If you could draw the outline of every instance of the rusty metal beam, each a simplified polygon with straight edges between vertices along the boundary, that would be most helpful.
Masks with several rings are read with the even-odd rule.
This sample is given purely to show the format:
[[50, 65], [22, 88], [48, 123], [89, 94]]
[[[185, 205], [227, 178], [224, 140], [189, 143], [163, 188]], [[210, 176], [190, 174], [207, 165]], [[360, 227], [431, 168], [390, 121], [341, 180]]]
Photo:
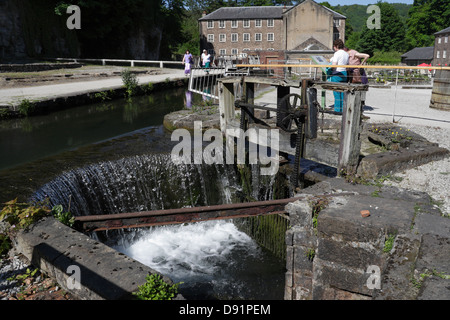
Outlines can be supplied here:
[[294, 198], [266, 201], [208, 206], [149, 211], [114, 214], [81, 216], [75, 217], [75, 224], [76, 228], [88, 231], [99, 231], [117, 229], [143, 227], [174, 224], [198, 222], [212, 220], [227, 219], [272, 214], [286, 214], [284, 208], [286, 204], [301, 199], [300, 197]]
[[[197, 207], [173, 209], [113, 214], [79, 216], [75, 217], [75, 228], [80, 230], [89, 231], [98, 231], [144, 227], [174, 224], [190, 223], [203, 221], [249, 217], [262, 215], [279, 214], [286, 214], [285, 207], [287, 204], [298, 200], [303, 200], [312, 195], [301, 195], [297, 197], [284, 199], [220, 205]], [[348, 195], [353, 193], [338, 193], [336, 194], [321, 195], [327, 197], [331, 197], [339, 195]]]

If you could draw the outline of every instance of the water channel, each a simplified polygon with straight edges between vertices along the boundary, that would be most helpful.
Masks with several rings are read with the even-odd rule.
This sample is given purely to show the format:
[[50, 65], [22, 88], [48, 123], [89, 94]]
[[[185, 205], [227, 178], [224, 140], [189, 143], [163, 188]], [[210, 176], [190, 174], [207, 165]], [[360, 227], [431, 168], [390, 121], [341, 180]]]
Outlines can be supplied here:
[[[174, 166], [170, 160], [170, 151], [176, 143], [171, 141], [171, 133], [165, 130], [162, 125], [164, 115], [200, 102], [202, 98], [196, 95], [191, 96], [183, 89], [175, 89], [134, 98], [130, 101], [122, 99], [78, 107], [46, 115], [0, 122], [0, 199], [2, 203], [17, 197], [23, 201], [40, 201], [48, 197], [51, 205], [61, 204], [76, 215], [114, 213], [228, 203], [239, 201], [243, 191], [234, 166], [220, 166], [198, 165]], [[188, 299], [282, 299], [284, 290], [284, 262], [256, 244], [254, 240], [238, 229], [233, 221], [217, 221], [202, 223], [108, 232], [93, 235], [109, 245], [164, 274], [176, 282], [183, 282], [179, 291]]]

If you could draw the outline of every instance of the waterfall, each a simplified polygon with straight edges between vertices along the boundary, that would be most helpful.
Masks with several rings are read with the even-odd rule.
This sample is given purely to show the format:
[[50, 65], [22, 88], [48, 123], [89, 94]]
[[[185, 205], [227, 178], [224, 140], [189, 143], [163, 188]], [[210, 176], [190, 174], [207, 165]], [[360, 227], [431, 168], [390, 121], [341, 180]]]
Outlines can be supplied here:
[[[284, 262], [263, 249], [234, 223], [229, 220], [178, 225], [110, 231], [94, 235], [115, 249], [166, 275], [175, 282], [184, 282], [180, 286], [180, 292], [188, 299], [283, 299], [284, 289]], [[106, 161], [66, 171], [57, 178], [42, 186], [33, 196], [33, 200], [41, 201], [48, 197], [51, 205], [62, 204], [66, 210], [70, 202], [70, 211], [76, 215], [90, 215], [153, 210], [231, 203], [241, 201], [244, 191], [242, 187], [242, 178], [234, 165], [173, 165], [169, 154], [145, 154], [132, 156], [112, 161]], [[274, 177], [260, 177], [257, 167], [253, 166], [250, 170], [253, 188], [252, 195], [255, 199], [268, 199], [272, 194]]]
[[63, 172], [58, 178], [42, 186], [33, 196], [33, 200], [41, 201], [48, 197], [51, 205], [61, 204], [67, 209], [70, 201], [70, 211], [75, 215], [93, 215], [155, 210], [220, 204], [232, 202], [232, 197], [240, 188], [236, 174], [232, 166], [192, 165], [173, 165], [169, 154], [145, 154], [128, 157], [113, 161], [106, 161]]

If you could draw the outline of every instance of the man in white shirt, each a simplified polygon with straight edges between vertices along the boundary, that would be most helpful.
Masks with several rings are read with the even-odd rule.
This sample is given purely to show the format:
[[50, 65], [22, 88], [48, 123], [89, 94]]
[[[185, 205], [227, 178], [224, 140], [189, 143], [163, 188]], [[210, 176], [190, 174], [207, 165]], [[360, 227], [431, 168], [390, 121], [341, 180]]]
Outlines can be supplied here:
[[[349, 57], [348, 53], [344, 51], [344, 44], [342, 40], [338, 39], [333, 42], [333, 48], [335, 52], [334, 56], [330, 59], [331, 65], [335, 66], [344, 65], [348, 65], [349, 61]], [[347, 72], [345, 67], [331, 67], [331, 75], [328, 79], [332, 82], [347, 82]], [[337, 112], [342, 113], [343, 109], [344, 93], [335, 91], [334, 94], [335, 102], [334, 107], [334, 111]]]

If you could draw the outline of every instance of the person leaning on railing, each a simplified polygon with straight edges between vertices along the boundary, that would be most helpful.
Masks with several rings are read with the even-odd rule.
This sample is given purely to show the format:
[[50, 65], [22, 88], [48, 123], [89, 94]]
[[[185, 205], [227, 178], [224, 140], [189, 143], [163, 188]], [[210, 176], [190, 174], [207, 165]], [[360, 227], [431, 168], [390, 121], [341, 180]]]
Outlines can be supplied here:
[[[367, 76], [363, 68], [347, 68], [348, 78], [348, 83], [357, 83], [368, 84]], [[364, 65], [367, 59], [370, 58], [370, 55], [365, 53], [361, 53], [355, 50], [344, 47], [344, 51], [348, 52], [349, 58], [349, 65]], [[366, 92], [362, 90], [361, 94], [362, 94], [361, 98], [363, 107], [365, 104], [365, 100]]]
[[[348, 53], [344, 51], [344, 42], [340, 39], [338, 39], [333, 42], [333, 48], [335, 52], [332, 58], [330, 59], [331, 65], [336, 66], [327, 68], [328, 80], [332, 82], [347, 82], [347, 72], [345, 67], [337, 67], [340, 65], [348, 65], [349, 61], [349, 57]], [[334, 91], [333, 93], [335, 98], [334, 111], [337, 112], [342, 113], [343, 110], [344, 94], [343, 92]]]

